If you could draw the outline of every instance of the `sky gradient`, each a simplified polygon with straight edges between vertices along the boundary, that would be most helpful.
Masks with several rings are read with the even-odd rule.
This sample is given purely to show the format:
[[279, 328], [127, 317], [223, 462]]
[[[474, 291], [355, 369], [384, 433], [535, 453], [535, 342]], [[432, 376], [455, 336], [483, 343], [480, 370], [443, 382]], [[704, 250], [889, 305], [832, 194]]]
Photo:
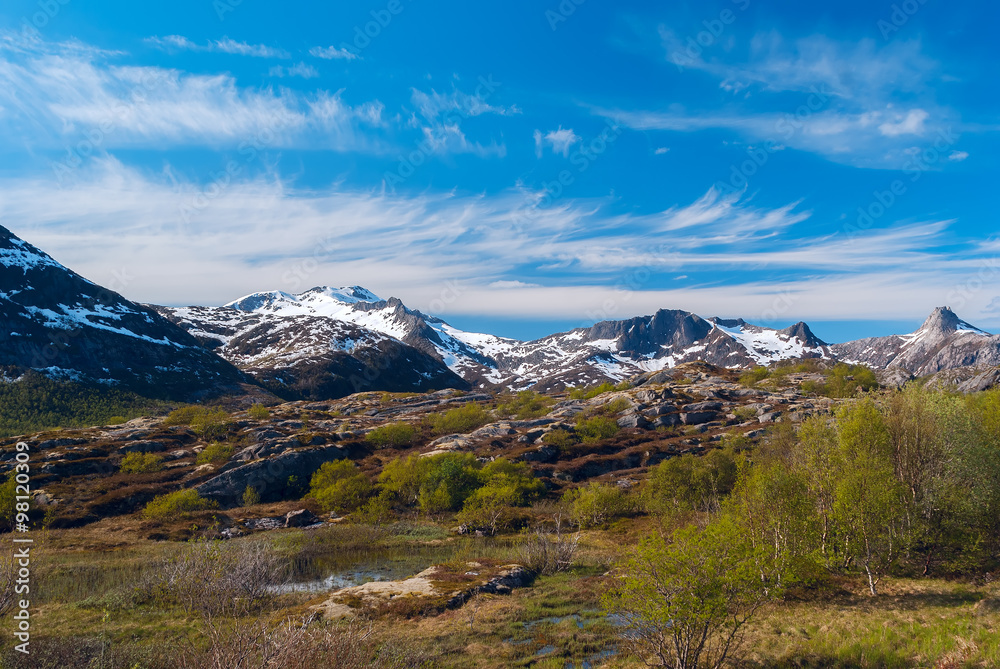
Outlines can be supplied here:
[[0, 9], [0, 223], [70, 267], [133, 300], [170, 305], [221, 304], [258, 290], [302, 291], [316, 285], [360, 285], [465, 328], [524, 338], [671, 307], [780, 327], [804, 319], [828, 342], [912, 330], [936, 306], [948, 306], [979, 327], [1000, 331], [1000, 244], [996, 222], [998, 115], [996, 3], [812, 3], [747, 0], [669, 3], [584, 0], [463, 3], [404, 0], [277, 5], [256, 0], [184, 0], [168, 3], [9, 0]]

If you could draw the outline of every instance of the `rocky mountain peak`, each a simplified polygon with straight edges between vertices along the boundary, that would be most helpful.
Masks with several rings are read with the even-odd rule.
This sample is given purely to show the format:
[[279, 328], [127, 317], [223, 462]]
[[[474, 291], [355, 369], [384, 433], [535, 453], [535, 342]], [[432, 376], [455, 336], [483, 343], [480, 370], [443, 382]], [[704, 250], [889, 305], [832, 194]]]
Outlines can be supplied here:
[[957, 314], [948, 307], [937, 307], [924, 322], [919, 331], [926, 333], [931, 333], [950, 334], [962, 330], [977, 332], [983, 332], [959, 318]]
[[816, 336], [805, 322], [800, 321], [786, 328], [779, 330], [779, 334], [798, 339], [808, 346], [813, 347], [818, 347], [827, 346], [828, 344]]

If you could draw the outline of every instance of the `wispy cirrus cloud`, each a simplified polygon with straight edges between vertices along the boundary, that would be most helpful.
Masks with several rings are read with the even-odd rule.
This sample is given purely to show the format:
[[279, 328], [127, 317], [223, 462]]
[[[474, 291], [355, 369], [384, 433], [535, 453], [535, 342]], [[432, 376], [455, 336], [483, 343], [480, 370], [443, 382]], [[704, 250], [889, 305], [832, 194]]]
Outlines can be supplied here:
[[[268, 132], [271, 147], [306, 146], [336, 150], [378, 150], [380, 139], [370, 131], [382, 125], [382, 103], [374, 99], [354, 106], [345, 101], [342, 93], [319, 90], [309, 93], [281, 89], [244, 87], [230, 74], [194, 74], [164, 67], [116, 65], [116, 55], [64, 45], [37, 42], [18, 52], [0, 51], [0, 105], [6, 110], [0, 116], [0, 134], [12, 141], [28, 141], [34, 146], [65, 146], [98, 133], [102, 150], [137, 146], [236, 145]], [[303, 64], [281, 69], [282, 76], [312, 76], [310, 66]]]
[[[176, 212], [200, 187], [140, 172], [110, 159], [83, 173], [56, 198], [47, 197], [52, 185], [40, 179], [6, 179], [0, 183], [0, 222], [93, 280], [107, 282], [112, 270], [131, 275], [126, 293], [130, 298], [166, 304], [220, 304], [250, 292], [266, 289], [299, 290], [320, 284], [361, 284], [425, 310], [438, 296], [445, 281], [459, 281], [464, 291], [447, 313], [548, 318], [581, 318], [611, 297], [622, 306], [615, 317], [681, 307], [701, 313], [752, 318], [772, 305], [777, 294], [795, 298], [788, 318], [917, 318], [947, 299], [948, 290], [973, 275], [996, 251], [972, 244], [960, 249], [948, 235], [952, 221], [929, 221], [894, 225], [866, 232], [862, 241], [845, 234], [809, 234], [812, 214], [795, 202], [776, 208], [756, 206], [743, 196], [710, 191], [694, 202], [645, 215], [613, 214], [610, 201], [569, 201], [541, 211], [531, 227], [520, 225], [514, 213], [525, 203], [522, 191], [468, 197], [443, 192], [407, 197], [336, 188], [299, 190], [278, 175], [234, 182], [210, 203], [211, 226], [182, 226]], [[993, 295], [985, 292], [970, 299], [962, 313], [969, 319], [987, 318]], [[650, 279], [623, 296], [619, 283], [640, 268]], [[300, 259], [309, 259], [313, 269], [302, 277]], [[936, 253], [945, 244], [951, 253]]]
[[237, 41], [227, 37], [202, 44], [196, 43], [181, 35], [168, 35], [162, 38], [157, 36], [146, 38], [145, 42], [161, 50], [170, 51], [214, 52], [253, 57], [285, 59], [291, 58], [291, 54], [282, 49], [265, 45]]
[[[956, 112], [935, 101], [933, 82], [941, 77], [940, 65], [923, 54], [920, 41], [897, 40], [880, 46], [874, 40], [840, 41], [819, 35], [790, 42], [775, 32], [754, 35], [746, 49], [721, 49], [692, 53], [673, 32], [662, 26], [659, 33], [669, 62], [676, 64], [684, 77], [699, 72], [714, 79], [721, 90], [733, 94], [729, 102], [705, 110], [676, 99], [665, 109], [597, 109], [598, 114], [618, 118], [633, 129], [692, 132], [710, 129], [727, 129], [757, 143], [768, 140], [860, 167], [899, 167], [907, 161], [906, 149], [926, 144], [960, 125]], [[789, 94], [801, 96], [797, 102]]]
[[328, 60], [345, 60], [349, 61], [362, 59], [360, 55], [345, 48], [339, 48], [334, 46], [322, 47], [317, 46], [310, 49], [309, 54], [317, 58]]
[[486, 144], [468, 139], [462, 125], [468, 119], [488, 114], [503, 116], [521, 114], [517, 105], [507, 106], [492, 104], [489, 100], [497, 88], [487, 80], [482, 80], [474, 93], [466, 93], [456, 88], [449, 93], [427, 92], [415, 88], [411, 89], [411, 103], [417, 111], [410, 116], [409, 125], [418, 128], [423, 135], [423, 144], [431, 153], [446, 154], [470, 153], [484, 157], [502, 157], [506, 155], [506, 145], [492, 139]]

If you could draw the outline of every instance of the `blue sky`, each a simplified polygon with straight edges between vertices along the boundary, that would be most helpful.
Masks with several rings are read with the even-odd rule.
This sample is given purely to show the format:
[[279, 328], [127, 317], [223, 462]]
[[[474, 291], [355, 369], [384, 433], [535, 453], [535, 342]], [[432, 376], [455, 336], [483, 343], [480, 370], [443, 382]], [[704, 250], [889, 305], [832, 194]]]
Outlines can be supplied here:
[[137, 300], [165, 304], [221, 304], [258, 290], [358, 284], [469, 329], [527, 338], [559, 329], [673, 308], [779, 326], [806, 319], [828, 341], [914, 329], [935, 306], [949, 305], [974, 324], [1000, 330], [1000, 242], [995, 225], [998, 129], [995, 26], [1000, 13], [993, 2], [811, 3], [750, 0], [686, 3], [580, 1], [458, 3], [403, 0], [275, 5], [257, 0], [205, 0], [159, 3], [8, 0], [0, 11], [0, 222], [84, 275]]

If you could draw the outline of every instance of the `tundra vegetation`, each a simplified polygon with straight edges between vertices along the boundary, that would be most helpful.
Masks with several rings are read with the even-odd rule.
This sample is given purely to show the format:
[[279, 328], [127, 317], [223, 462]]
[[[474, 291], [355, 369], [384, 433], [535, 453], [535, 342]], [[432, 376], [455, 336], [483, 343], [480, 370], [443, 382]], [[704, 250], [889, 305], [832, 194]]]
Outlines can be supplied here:
[[[135, 429], [124, 443], [168, 443], [158, 453], [128, 453], [70, 429], [29, 436], [60, 457], [36, 456], [45, 497], [34, 501], [32, 657], [29, 666], [8, 647], [0, 650], [0, 667], [92, 667], [96, 668], [257, 667], [629, 667], [1000, 667], [1000, 587], [995, 578], [1000, 561], [1000, 389], [965, 396], [910, 384], [899, 390], [878, 389], [866, 369], [806, 362], [747, 372], [681, 370], [661, 387], [608, 385], [556, 393], [457, 394], [444, 401], [370, 393], [323, 405], [300, 402], [231, 412], [215, 407], [184, 407]], [[484, 592], [453, 602], [397, 597], [339, 619], [316, 615], [332, 588], [375, 580], [402, 580], [437, 564], [436, 587], [460, 588], [484, 570], [523, 564], [532, 579], [507, 594]], [[341, 452], [306, 475], [283, 470], [269, 478], [238, 480], [232, 498], [213, 498], [200, 483], [272, 460], [256, 451], [268, 434], [282, 454]], [[703, 403], [708, 374], [758, 398], [797, 396], [781, 410], [752, 398], [727, 403], [710, 423], [651, 422], [673, 407]], [[14, 563], [0, 553], [0, 624], [11, 625]], [[0, 532], [8, 531], [15, 508], [15, 481], [5, 475], [0, 490]], [[636, 411], [646, 411], [649, 425], [629, 426]], [[7, 462], [13, 439], [0, 442], [0, 462]], [[291, 518], [308, 512], [309, 527], [296, 527]], [[399, 408], [423, 401], [428, 408], [406, 414]], [[479, 441], [455, 439], [479, 430]]]

